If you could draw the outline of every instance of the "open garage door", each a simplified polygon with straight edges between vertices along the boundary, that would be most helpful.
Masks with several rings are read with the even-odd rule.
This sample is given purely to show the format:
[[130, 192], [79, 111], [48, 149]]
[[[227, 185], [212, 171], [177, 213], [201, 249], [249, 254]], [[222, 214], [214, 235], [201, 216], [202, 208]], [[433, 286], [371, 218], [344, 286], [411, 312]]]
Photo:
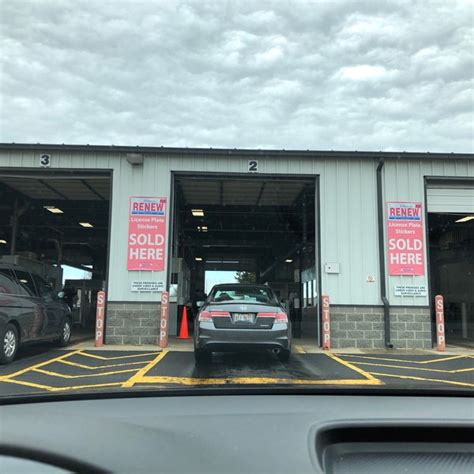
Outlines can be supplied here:
[[445, 181], [434, 180], [427, 183], [428, 232], [430, 256], [430, 278], [432, 295], [439, 294], [443, 295], [445, 304], [446, 338], [448, 344], [474, 346], [474, 180]]
[[223, 282], [255, 282], [270, 285], [288, 309], [296, 337], [310, 337], [317, 343], [319, 334], [318, 303], [319, 282], [316, 245], [316, 178], [294, 178], [267, 176], [211, 175], [186, 175], [177, 174], [174, 178], [173, 272], [171, 276], [171, 295], [175, 313], [180, 315], [182, 305], [190, 305], [195, 312], [199, 293], [209, 289], [210, 273], [213, 283]]
[[437, 181], [428, 182], [427, 189], [427, 204], [428, 212], [433, 213], [459, 213], [474, 214], [474, 182], [470, 181], [460, 181], [455, 182]]
[[[63, 171], [41, 171], [1, 170], [0, 175], [0, 262], [4, 267], [10, 265], [15, 268], [19, 268], [39, 277], [57, 292], [65, 290], [64, 301], [71, 307], [76, 337], [93, 337], [95, 322], [97, 292], [106, 285], [109, 232], [109, 217], [111, 186], [111, 172]], [[32, 286], [31, 290], [39, 292], [38, 284]]]

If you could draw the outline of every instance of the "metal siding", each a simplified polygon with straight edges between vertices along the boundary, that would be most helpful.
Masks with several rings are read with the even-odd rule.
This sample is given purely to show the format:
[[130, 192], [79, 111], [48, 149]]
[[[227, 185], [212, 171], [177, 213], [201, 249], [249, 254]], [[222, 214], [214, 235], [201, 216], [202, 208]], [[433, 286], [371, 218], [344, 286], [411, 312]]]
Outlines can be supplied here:
[[[321, 242], [322, 292], [330, 296], [332, 304], [358, 304], [373, 305], [380, 304], [380, 294], [377, 240], [377, 218], [375, 172], [376, 165], [373, 159], [355, 158], [345, 159], [302, 157], [293, 157], [286, 159], [282, 157], [255, 155], [259, 162], [259, 174], [279, 174], [283, 176], [301, 174], [320, 175], [321, 215]], [[131, 293], [129, 289], [132, 279], [150, 278], [150, 272], [126, 272], [126, 261], [128, 226], [128, 203], [131, 195], [170, 196], [170, 171], [236, 173], [247, 173], [249, 156], [230, 156], [210, 154], [186, 155], [147, 153], [144, 166], [132, 166], [126, 161], [125, 153], [105, 151], [53, 151], [52, 169], [113, 169], [112, 210], [109, 274], [109, 300], [120, 301], [158, 301], [158, 295]], [[386, 160], [384, 175], [385, 200], [402, 200], [424, 201], [423, 176], [474, 176], [474, 161], [408, 160]], [[0, 151], [0, 167], [24, 167], [38, 169], [39, 152], [17, 150]], [[406, 284], [428, 284], [426, 277], [387, 277], [391, 305], [428, 305], [427, 298], [411, 298], [395, 297], [392, 293], [393, 285], [402, 281]], [[341, 272], [337, 275], [325, 275], [324, 264], [328, 262], [339, 262]], [[154, 272], [153, 279], [166, 281], [166, 272]], [[366, 283], [367, 275], [375, 276], [375, 283]]]
[[[322, 291], [330, 296], [333, 304], [379, 304], [379, 277], [377, 243], [375, 169], [374, 160], [344, 160], [301, 158], [284, 159], [274, 157], [256, 156], [259, 162], [259, 174], [279, 174], [283, 176], [300, 175], [320, 175], [321, 197], [321, 266], [328, 262], [339, 262], [341, 266], [341, 273], [328, 275], [322, 273]], [[223, 157], [217, 160], [215, 156], [203, 157], [187, 157], [172, 158], [172, 171], [189, 172], [247, 173], [249, 157]], [[367, 275], [375, 276], [376, 283], [366, 283]], [[362, 213], [359, 208], [359, 204], [363, 209]], [[363, 180], [359, 184], [358, 177]]]
[[[435, 177], [474, 177], [474, 167], [472, 161], [466, 163], [453, 159], [452, 161], [440, 160], [425, 161], [411, 160], [386, 160], [384, 170], [384, 191], [385, 201], [418, 201], [423, 203], [424, 211], [426, 206], [424, 192], [424, 178], [428, 176]], [[389, 276], [387, 270], [387, 285], [390, 304], [396, 306], [404, 306], [408, 305], [423, 306], [429, 305], [428, 297], [409, 297], [395, 296], [393, 290], [394, 285], [424, 285], [428, 287], [429, 283], [427, 274], [428, 268], [427, 254], [428, 242], [425, 242], [425, 276]], [[384, 205], [384, 215], [386, 220], [386, 209]], [[424, 218], [424, 231], [427, 224]]]

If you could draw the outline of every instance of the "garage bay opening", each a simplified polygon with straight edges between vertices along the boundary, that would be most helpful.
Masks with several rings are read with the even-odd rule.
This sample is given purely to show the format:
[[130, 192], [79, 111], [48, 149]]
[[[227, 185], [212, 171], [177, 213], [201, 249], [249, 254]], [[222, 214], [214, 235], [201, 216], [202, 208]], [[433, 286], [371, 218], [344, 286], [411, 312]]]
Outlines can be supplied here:
[[318, 302], [319, 286], [316, 220], [316, 178], [295, 178], [268, 176], [214, 175], [197, 175], [175, 174], [174, 179], [174, 206], [172, 252], [172, 267], [170, 291], [170, 319], [176, 322], [170, 326], [171, 335], [177, 327], [183, 306], [187, 306], [194, 316], [197, 312], [197, 304], [214, 284], [235, 282], [267, 284], [272, 287], [287, 310], [292, 323], [294, 337], [311, 338], [316, 345], [319, 341]]
[[428, 232], [429, 244], [431, 295], [441, 294], [444, 299], [445, 332], [447, 344], [474, 347], [474, 179], [433, 179], [427, 180]]
[[[106, 286], [109, 239], [109, 212], [111, 188], [111, 176], [109, 172], [77, 171], [73, 172], [37, 170], [33, 171], [5, 170], [0, 172], [0, 265], [5, 275], [17, 281], [26, 294], [37, 298], [39, 308], [47, 313], [48, 325], [55, 323], [54, 311], [58, 311], [56, 301], [61, 300], [71, 308], [73, 341], [93, 338], [95, 324], [97, 292]], [[45, 327], [43, 333], [51, 332], [54, 328]]]

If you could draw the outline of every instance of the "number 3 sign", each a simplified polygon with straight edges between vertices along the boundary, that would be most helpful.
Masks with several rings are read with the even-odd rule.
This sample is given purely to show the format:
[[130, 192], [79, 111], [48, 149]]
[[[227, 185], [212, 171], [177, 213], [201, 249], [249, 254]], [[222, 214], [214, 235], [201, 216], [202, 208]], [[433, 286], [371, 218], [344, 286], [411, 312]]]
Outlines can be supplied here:
[[39, 160], [41, 168], [42, 167], [50, 167], [51, 165], [51, 155], [47, 154], [41, 154]]

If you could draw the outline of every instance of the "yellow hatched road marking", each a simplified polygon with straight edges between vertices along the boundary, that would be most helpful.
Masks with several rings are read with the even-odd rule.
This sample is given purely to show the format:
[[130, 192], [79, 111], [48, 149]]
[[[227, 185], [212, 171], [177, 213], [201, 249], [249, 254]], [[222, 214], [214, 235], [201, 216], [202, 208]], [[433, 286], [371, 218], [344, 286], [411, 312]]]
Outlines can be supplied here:
[[425, 364], [442, 362], [459, 359], [466, 358], [471, 358], [471, 355], [463, 355], [451, 356], [424, 361], [419, 361], [404, 359], [387, 358], [370, 356], [359, 355], [353, 354], [344, 354], [345, 357], [351, 357], [372, 360], [381, 360], [393, 362], [399, 362], [419, 364]]
[[34, 369], [40, 368], [51, 363], [56, 362], [60, 362], [66, 358], [71, 356], [80, 352], [81, 351], [77, 351], [69, 352], [67, 353], [52, 359], [49, 359], [40, 363], [30, 366], [13, 373], [9, 374], [5, 376], [0, 376], [0, 381], [7, 381], [12, 378], [23, 374]]
[[352, 362], [355, 364], [361, 365], [365, 365], [389, 368], [407, 369], [411, 370], [424, 371], [432, 372], [447, 373], [452, 373], [452, 374], [465, 372], [474, 371], [474, 368], [454, 369], [455, 370], [438, 369], [428, 368], [414, 367], [397, 365], [385, 364], [380, 364], [368, 362]]
[[402, 375], [384, 374], [386, 373], [371, 372], [374, 375], [385, 377], [392, 377], [396, 378], [413, 380], [420, 381], [424, 381], [455, 385], [459, 386], [472, 387], [474, 388], [474, 384], [465, 382], [460, 382], [448, 380], [437, 379], [418, 377], [414, 376]]
[[260, 385], [267, 384], [311, 385], [384, 385], [384, 383], [374, 377], [370, 379], [345, 379], [323, 380], [313, 380], [280, 378], [260, 377], [246, 377], [224, 378], [200, 378], [184, 377], [162, 376], [143, 376], [134, 380], [134, 384], [169, 384], [192, 385], [221, 385], [244, 384], [256, 384]]
[[146, 353], [129, 355], [123, 356], [118, 356], [106, 357], [88, 353], [79, 350], [78, 353], [83, 356], [101, 360], [115, 360], [132, 358], [139, 357], [149, 356], [159, 354], [160, 352], [158, 351]]
[[15, 384], [22, 385], [30, 387], [37, 388], [49, 391], [55, 387], [46, 386], [48, 385], [37, 384], [32, 382], [28, 382], [20, 380], [16, 380], [6, 379], [7, 380], [2, 380], [3, 382]]
[[90, 366], [82, 364], [76, 362], [72, 362], [67, 360], [60, 360], [62, 361], [57, 361], [64, 364], [81, 368], [90, 370], [94, 370], [108, 368], [118, 367], [122, 366], [126, 366], [142, 364], [147, 364], [149, 361], [132, 362], [128, 363], [111, 364], [96, 366]]
[[334, 354], [330, 352], [324, 352], [324, 354], [341, 364], [350, 369], [360, 374], [369, 380], [371, 380], [379, 382], [374, 376], [369, 373], [363, 370], [340, 358]]
[[51, 376], [61, 378], [69, 379], [96, 377], [104, 376], [113, 375], [124, 373], [136, 372], [138, 369], [130, 369], [115, 371], [106, 372], [95, 374], [70, 375], [65, 374], [61, 374], [53, 371], [49, 371], [42, 369], [33, 369], [34, 372], [40, 373]]
[[164, 349], [160, 354], [151, 361], [144, 367], [143, 367], [134, 375], [121, 385], [124, 388], [128, 388], [133, 387], [137, 380], [142, 379], [146, 373], [163, 359], [169, 351], [168, 349]]

